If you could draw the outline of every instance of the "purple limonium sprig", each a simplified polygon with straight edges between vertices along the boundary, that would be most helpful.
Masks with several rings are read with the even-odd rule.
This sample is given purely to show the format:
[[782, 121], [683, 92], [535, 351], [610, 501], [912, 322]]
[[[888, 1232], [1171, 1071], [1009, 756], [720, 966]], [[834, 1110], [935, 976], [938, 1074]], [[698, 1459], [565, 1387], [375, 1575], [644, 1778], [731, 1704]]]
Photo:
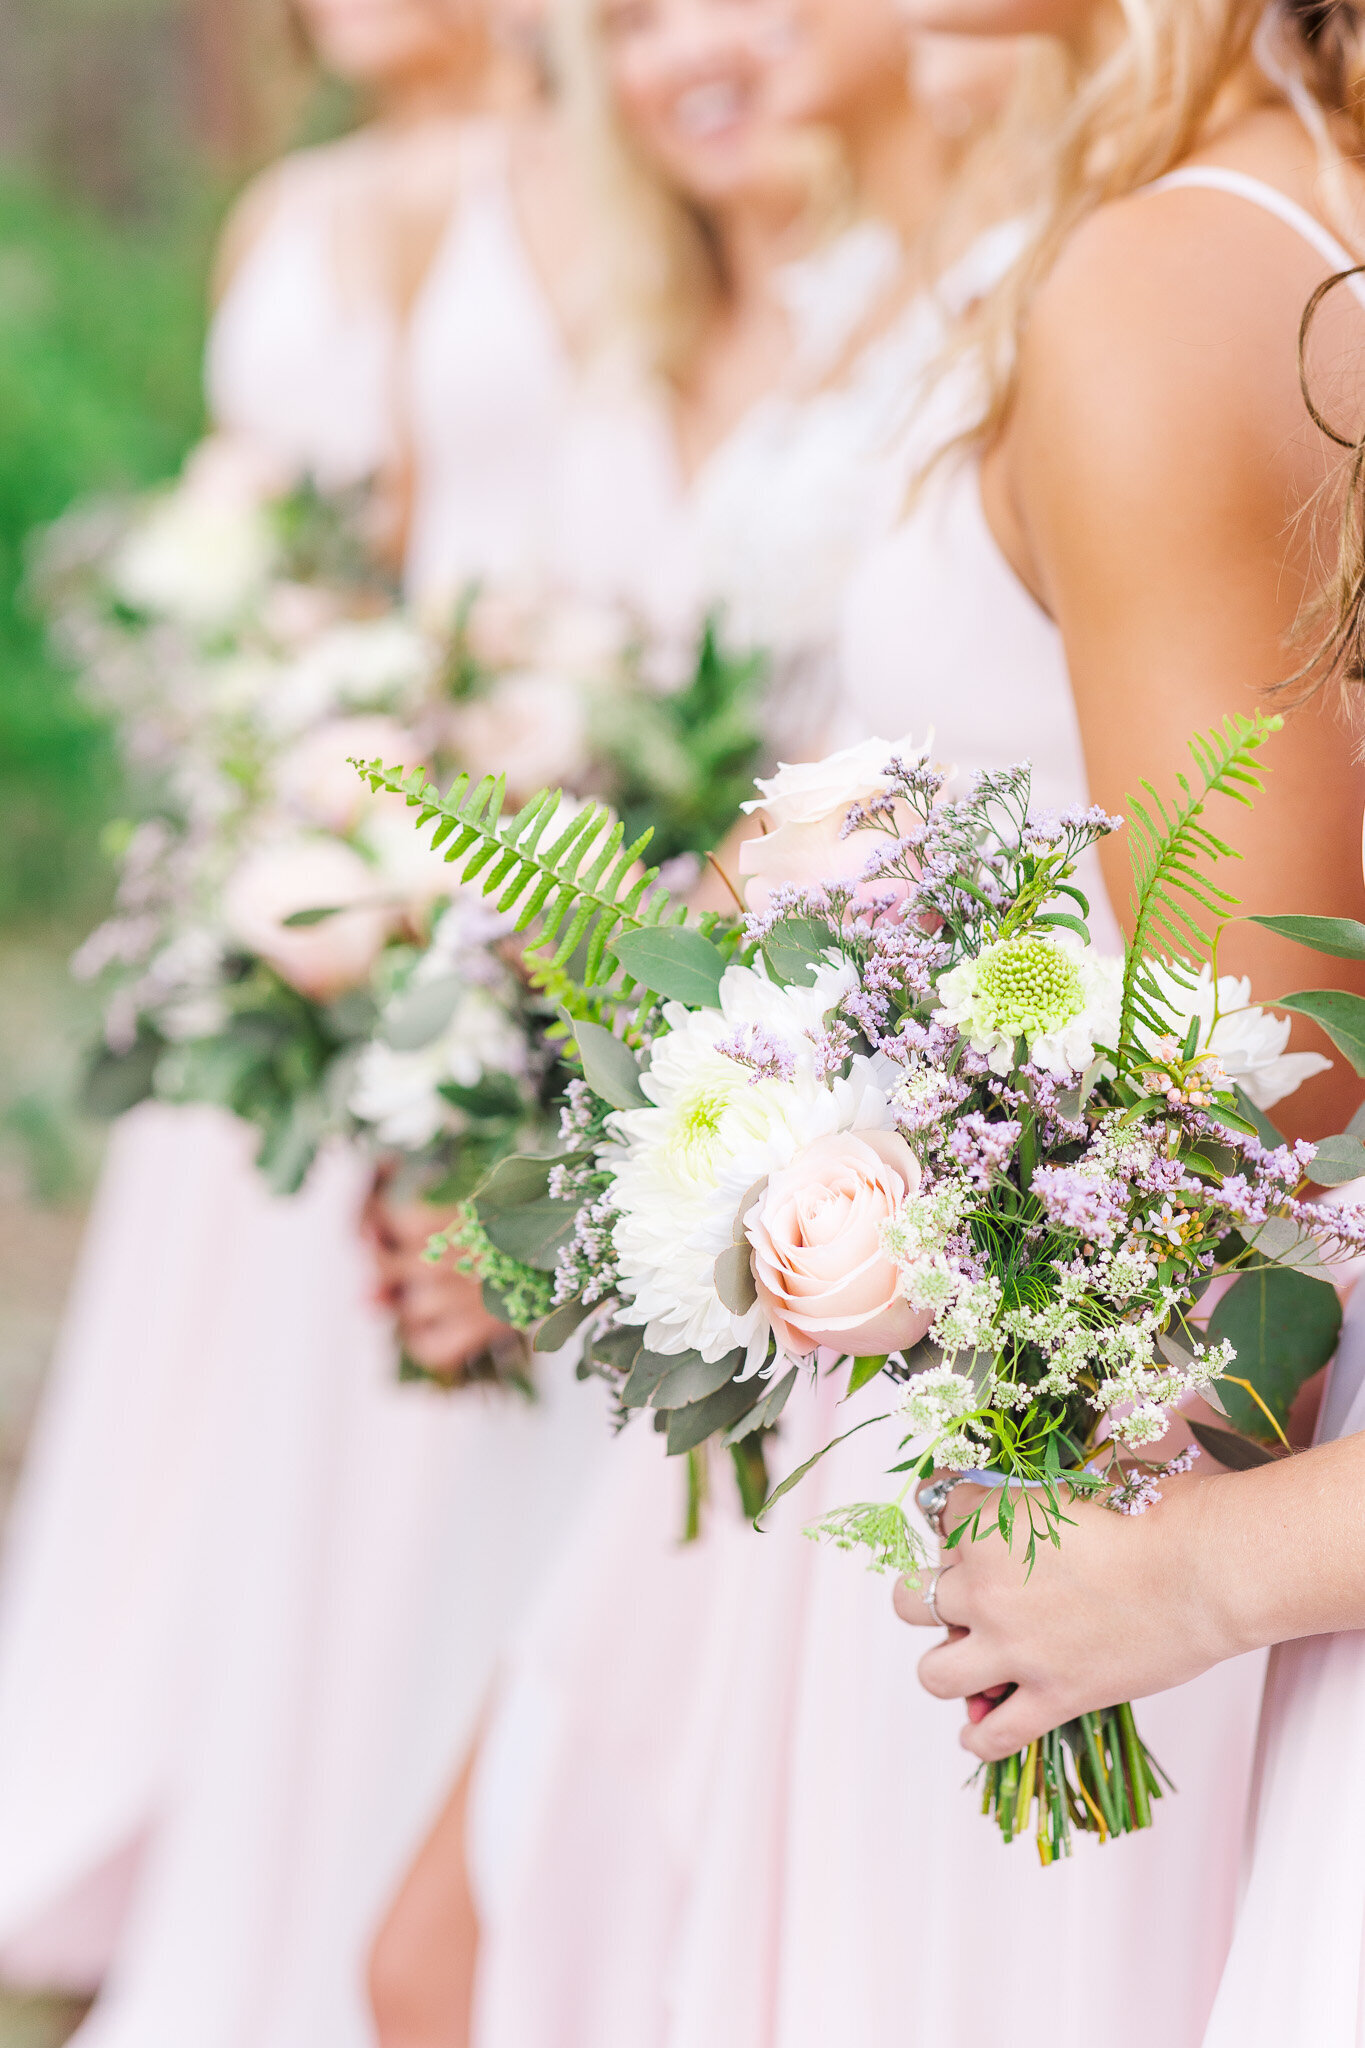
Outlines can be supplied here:
[[1022, 1125], [1016, 1121], [991, 1121], [980, 1111], [974, 1111], [961, 1118], [951, 1133], [944, 1149], [974, 1187], [985, 1188], [994, 1176], [1004, 1169], [1021, 1135]]
[[754, 1023], [738, 1026], [729, 1036], [717, 1041], [715, 1050], [750, 1070], [751, 1085], [765, 1078], [791, 1082], [797, 1072], [795, 1055], [782, 1039], [765, 1027]]

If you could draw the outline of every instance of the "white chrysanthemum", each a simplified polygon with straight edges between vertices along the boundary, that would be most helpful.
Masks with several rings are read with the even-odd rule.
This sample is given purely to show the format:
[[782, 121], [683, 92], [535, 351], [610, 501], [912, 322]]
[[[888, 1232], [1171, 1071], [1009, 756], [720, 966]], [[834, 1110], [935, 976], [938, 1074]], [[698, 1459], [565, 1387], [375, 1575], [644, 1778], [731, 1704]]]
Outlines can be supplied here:
[[273, 561], [274, 540], [267, 520], [258, 507], [212, 499], [183, 488], [160, 497], [129, 533], [110, 563], [109, 581], [116, 594], [131, 606], [205, 631], [232, 623], [262, 586]]
[[[720, 1008], [689, 1011], [677, 1003], [664, 1006], [668, 1032], [655, 1041], [650, 1069], [641, 1080], [651, 1106], [614, 1115], [615, 1141], [603, 1149], [602, 1161], [615, 1175], [611, 1199], [619, 1213], [613, 1239], [625, 1303], [622, 1320], [644, 1325], [647, 1346], [666, 1355], [694, 1349], [710, 1362], [739, 1347], [747, 1351], [745, 1372], [757, 1371], [767, 1356], [770, 1324], [760, 1303], [738, 1316], [721, 1302], [715, 1284], [715, 1260], [730, 1245], [739, 1204], [750, 1189], [819, 1137], [848, 1130], [893, 1127], [888, 1098], [875, 1063], [859, 1058], [849, 1080], [817, 1080], [814, 1044], [825, 1015], [853, 984], [851, 968], [825, 965], [812, 988], [779, 987], [760, 969], [732, 966], [721, 979]], [[781, 1041], [792, 1057], [790, 1078], [754, 1078], [750, 1070], [716, 1048], [745, 1025], [756, 1025]]]
[[471, 1089], [490, 1072], [521, 1073], [525, 1066], [525, 1043], [491, 990], [472, 986], [461, 992], [448, 1026], [427, 1045], [412, 1051], [398, 1050], [376, 1039], [366, 1046], [358, 1062], [350, 1097], [350, 1109], [361, 1121], [373, 1126], [381, 1143], [418, 1150], [441, 1133], [462, 1129], [463, 1116], [439, 1091], [445, 1083]]
[[944, 974], [939, 983], [939, 1019], [962, 1031], [975, 1051], [987, 1057], [992, 1070], [1001, 1076], [1011, 1071], [1016, 1041], [1023, 1036], [1032, 1062], [1061, 1078], [1082, 1072], [1094, 1059], [1097, 1045], [1114, 1046], [1118, 1036], [1123, 964], [1088, 947], [1077, 936], [1064, 932], [1031, 932], [995, 942]]
[[316, 636], [292, 661], [280, 665], [275, 693], [261, 710], [280, 735], [298, 731], [338, 711], [370, 707], [402, 710], [418, 706], [434, 675], [438, 656], [434, 641], [403, 617], [390, 614], [368, 620], [339, 622]]
[[[1316, 1052], [1286, 1053], [1292, 1022], [1251, 1004], [1250, 978], [1223, 975], [1215, 984], [1211, 967], [1205, 962], [1192, 989], [1189, 970], [1178, 976], [1164, 962], [1149, 962], [1151, 974], [1162, 992], [1172, 1020], [1172, 1035], [1182, 1047], [1192, 1019], [1199, 1019], [1198, 1053], [1215, 1055], [1229, 1081], [1239, 1084], [1257, 1107], [1266, 1112], [1297, 1089], [1307, 1079], [1330, 1068], [1332, 1062]], [[1138, 1031], [1139, 1043], [1153, 1059], [1161, 1056], [1152, 1034]]]

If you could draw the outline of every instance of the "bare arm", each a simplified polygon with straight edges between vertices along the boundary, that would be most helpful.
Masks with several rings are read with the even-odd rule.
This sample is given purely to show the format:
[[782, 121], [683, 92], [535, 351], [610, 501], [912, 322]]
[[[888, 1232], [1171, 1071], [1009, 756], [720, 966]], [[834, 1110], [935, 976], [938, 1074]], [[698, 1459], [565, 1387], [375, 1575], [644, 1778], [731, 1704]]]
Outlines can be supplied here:
[[[1307, 1635], [1365, 1628], [1365, 1436], [1357, 1435], [1249, 1473], [1202, 1478], [1170, 1487], [1160, 1505], [1133, 1519], [1091, 1505], [1077, 1505], [1058, 1549], [1045, 1545], [1027, 1579], [1019, 1546], [1010, 1552], [996, 1535], [961, 1542], [937, 1585], [937, 1607], [953, 1634], [921, 1659], [921, 1681], [936, 1697], [972, 1699], [973, 1714], [961, 1737], [964, 1747], [986, 1760], [1000, 1760], [1080, 1712], [1159, 1692], [1243, 1651]], [[929, 1626], [924, 1604], [902, 1582], [895, 1596], [901, 1619]], [[954, 1491], [945, 1520], [951, 1527], [982, 1497], [966, 1485]], [[1009, 1684], [1018, 1688], [994, 1708], [982, 1697]]]
[[[1189, 735], [1235, 711], [1282, 708], [1270, 692], [1298, 663], [1289, 639], [1314, 572], [1311, 502], [1328, 474], [1331, 452], [1305, 417], [1296, 374], [1298, 316], [1322, 269], [1321, 259], [1284, 224], [1228, 194], [1186, 190], [1138, 197], [1098, 216], [1078, 235], [1040, 297], [1023, 349], [1019, 405], [1005, 441], [987, 462], [986, 506], [1004, 544], [1063, 632], [1094, 798], [1116, 812], [1144, 777], [1171, 793]], [[1270, 784], [1252, 813], [1217, 799], [1208, 822], [1244, 853], [1218, 877], [1251, 910], [1365, 914], [1359, 843], [1365, 784], [1337, 706], [1320, 700], [1286, 713], [1286, 728], [1266, 750]], [[1244, 923], [1229, 930], [1220, 966], [1251, 975], [1258, 1001], [1313, 986], [1365, 985], [1359, 969], [1317, 957]], [[1341, 1058], [1285, 1107], [1294, 1135], [1340, 1130], [1365, 1093], [1365, 1086]], [[1107, 881], [1121, 913], [1130, 895], [1125, 847], [1109, 843]], [[1357, 349], [1365, 338], [1365, 314], [1343, 304], [1333, 314]], [[1296, 1027], [1295, 1041], [1326, 1048], [1308, 1026]]]

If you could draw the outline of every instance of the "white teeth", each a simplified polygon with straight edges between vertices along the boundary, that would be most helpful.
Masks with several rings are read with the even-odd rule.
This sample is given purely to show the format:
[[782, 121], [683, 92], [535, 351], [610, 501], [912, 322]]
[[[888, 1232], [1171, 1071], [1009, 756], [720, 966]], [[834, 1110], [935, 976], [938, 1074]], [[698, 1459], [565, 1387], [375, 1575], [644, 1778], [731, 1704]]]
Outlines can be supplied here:
[[734, 82], [718, 80], [693, 87], [677, 98], [673, 111], [675, 125], [692, 138], [702, 139], [721, 132], [735, 123], [743, 113], [743, 96]]

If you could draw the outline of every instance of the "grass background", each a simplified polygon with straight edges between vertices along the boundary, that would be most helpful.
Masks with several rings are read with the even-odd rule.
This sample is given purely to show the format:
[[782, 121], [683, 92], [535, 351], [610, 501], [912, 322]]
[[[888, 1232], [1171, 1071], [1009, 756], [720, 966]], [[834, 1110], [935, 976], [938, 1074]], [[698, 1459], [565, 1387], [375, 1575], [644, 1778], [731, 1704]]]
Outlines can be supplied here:
[[[103, 828], [127, 803], [111, 730], [82, 703], [74, 678], [53, 656], [24, 587], [31, 533], [83, 496], [144, 486], [173, 474], [203, 424], [200, 379], [206, 284], [218, 222], [245, 175], [287, 143], [337, 132], [351, 118], [346, 96], [309, 78], [291, 41], [284, 0], [0, 0], [0, 861], [0, 1515], [11, 1495], [79, 1243], [84, 1207], [98, 1163], [100, 1135], [70, 1109], [74, 1083], [95, 1021], [90, 998], [66, 976], [68, 952], [108, 905], [113, 877], [100, 849]], [[79, 2006], [0, 1990], [0, 2048], [56, 2048], [78, 2023]]]

